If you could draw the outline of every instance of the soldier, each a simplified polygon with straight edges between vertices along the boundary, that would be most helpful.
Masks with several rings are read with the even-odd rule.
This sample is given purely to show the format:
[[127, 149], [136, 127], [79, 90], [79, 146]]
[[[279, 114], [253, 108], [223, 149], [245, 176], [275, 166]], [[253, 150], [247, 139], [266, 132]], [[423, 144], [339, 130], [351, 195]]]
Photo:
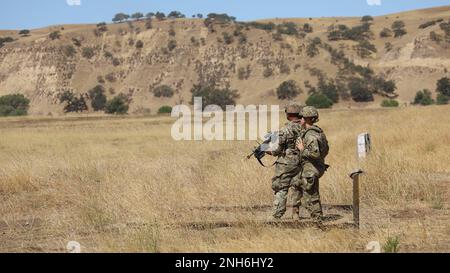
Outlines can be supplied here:
[[300, 159], [301, 171], [295, 178], [292, 185], [300, 192], [300, 196], [304, 195], [307, 210], [311, 213], [311, 217], [315, 220], [320, 222], [322, 220], [323, 214], [320, 198], [319, 187], [319, 181], [329, 166], [325, 164], [325, 158], [328, 154], [329, 150], [328, 142], [322, 129], [315, 125], [319, 120], [319, 115], [317, 109], [313, 107], [304, 107], [301, 114], [302, 114], [301, 124], [303, 129], [300, 137], [298, 138], [296, 146], [300, 152]]
[[[285, 214], [286, 210], [287, 197], [289, 188], [292, 186], [292, 180], [300, 171], [299, 152], [296, 148], [296, 141], [301, 133], [301, 127], [300, 123], [302, 106], [294, 103], [286, 106], [286, 117], [289, 122], [280, 130], [278, 140], [278, 146], [275, 150], [266, 153], [279, 157], [276, 162], [275, 169], [275, 175], [272, 180], [272, 187], [275, 197], [273, 211], [273, 216], [277, 221]], [[297, 202], [300, 206], [300, 199], [296, 201], [296, 196], [301, 197], [299, 193], [294, 193], [294, 207]]]

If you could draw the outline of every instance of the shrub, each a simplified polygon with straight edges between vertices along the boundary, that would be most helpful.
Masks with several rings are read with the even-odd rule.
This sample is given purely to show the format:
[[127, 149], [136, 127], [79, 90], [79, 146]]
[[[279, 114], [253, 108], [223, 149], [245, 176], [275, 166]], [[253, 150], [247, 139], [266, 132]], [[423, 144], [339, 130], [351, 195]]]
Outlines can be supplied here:
[[440, 105], [444, 105], [449, 103], [450, 97], [442, 94], [441, 93], [437, 95], [436, 104]]
[[273, 69], [269, 67], [266, 67], [263, 72], [263, 76], [266, 78], [271, 77], [273, 74]]
[[78, 96], [77, 98], [72, 91], [65, 91], [59, 95], [60, 103], [67, 103], [64, 107], [64, 111], [65, 113], [74, 112], [82, 112], [88, 110], [88, 108], [85, 99], [83, 95]]
[[331, 108], [333, 104], [333, 102], [326, 96], [322, 94], [311, 94], [306, 101], [306, 105], [309, 106], [313, 106], [320, 109], [327, 108]]
[[437, 81], [437, 86], [436, 90], [437, 92], [442, 94], [443, 95], [450, 97], [450, 78], [446, 77], [444, 77]]
[[138, 49], [142, 49], [144, 47], [144, 43], [140, 40], [139, 39], [136, 43], [136, 48]]
[[21, 35], [26, 36], [30, 34], [30, 30], [26, 29], [19, 31], [19, 35]]
[[116, 114], [120, 115], [127, 114], [129, 108], [128, 101], [127, 97], [125, 95], [121, 94], [111, 99], [113, 100], [108, 100], [105, 106], [105, 113], [110, 114]]
[[290, 80], [284, 82], [280, 84], [276, 91], [278, 99], [283, 100], [289, 100], [294, 98], [300, 94], [301, 92], [300, 88], [299, 88], [294, 80]]
[[51, 40], [61, 39], [60, 38], [61, 35], [59, 31], [54, 31], [50, 33], [49, 36]]
[[374, 20], [374, 19], [373, 17], [369, 15], [366, 15], [361, 18], [361, 22], [369, 22]]
[[380, 33], [380, 37], [383, 38], [392, 37], [392, 31], [388, 28], [383, 28], [383, 29]]
[[71, 45], [65, 45], [67, 46], [63, 46], [62, 48], [64, 55], [68, 57], [69, 58], [74, 57], [76, 53], [76, 49]]
[[168, 46], [167, 47], [169, 51], [173, 51], [177, 46], [177, 42], [175, 40], [171, 40], [168, 42]]
[[116, 78], [115, 73], [111, 72], [112, 73], [107, 74], [105, 77], [107, 81], [113, 83], [111, 82], [116, 82], [117, 79]]
[[327, 82], [325, 80], [321, 79], [320, 79], [317, 87], [317, 91], [322, 94], [326, 96], [328, 98], [334, 103], [337, 103], [339, 100], [338, 88], [332, 80], [331, 80]]
[[298, 35], [297, 25], [293, 22], [285, 22], [277, 26], [277, 33], [281, 34], [290, 35]]
[[431, 31], [430, 34], [430, 40], [431, 40], [437, 43], [440, 43], [443, 39], [442, 35], [437, 34], [435, 31]]
[[97, 85], [97, 86], [90, 90], [89, 91], [88, 93], [91, 100], [91, 105], [95, 112], [96, 111], [104, 110], [107, 99], [107, 98], [104, 93], [105, 93], [105, 90], [103, 86], [101, 85]]
[[159, 114], [168, 114], [172, 113], [172, 107], [168, 106], [163, 106], [159, 108], [158, 113]]
[[169, 86], [165, 85], [161, 85], [153, 89], [153, 93], [155, 97], [166, 97], [168, 98], [173, 97], [174, 94], [174, 90]]
[[95, 52], [93, 48], [91, 47], [84, 47], [82, 50], [82, 55], [84, 58], [91, 59], [95, 54]]
[[371, 56], [372, 53], [376, 53], [377, 51], [376, 47], [367, 40], [361, 40], [355, 47], [357, 54], [362, 58], [366, 58], [370, 56]]
[[419, 105], [418, 104], [425, 106], [429, 105], [434, 104], [434, 101], [431, 96], [431, 92], [429, 90], [425, 89], [424, 90], [418, 91], [416, 94], [413, 104]]
[[390, 99], [388, 100], [383, 100], [381, 104], [382, 107], [398, 107], [399, 105], [398, 101]]
[[311, 33], [313, 32], [313, 28], [312, 25], [311, 25], [307, 23], [306, 22], [303, 26], [303, 31], [307, 33]]
[[113, 58], [113, 61], [112, 62], [114, 66], [118, 66], [122, 63], [121, 62], [119, 58]]
[[234, 41], [233, 36], [232, 36], [226, 32], [224, 32], [222, 33], [223, 39], [224, 42], [226, 42], [224, 43], [228, 45], [233, 43]]
[[392, 27], [391, 27], [394, 32], [394, 37], [400, 37], [406, 34], [407, 34], [407, 32], [405, 28], [405, 23], [402, 21], [395, 21], [392, 25]]
[[10, 95], [1, 96], [0, 99], [0, 116], [20, 116], [27, 115], [28, 107], [29, 109], [30, 100], [27, 98], [22, 94], [12, 94]]
[[227, 105], [236, 105], [236, 99], [239, 98], [239, 94], [237, 90], [232, 90], [228, 88], [222, 89], [216, 88], [212, 86], [207, 86], [196, 85], [191, 89], [192, 97], [192, 104], [195, 97], [203, 97], [203, 107], [210, 105], [219, 105], [224, 111]]
[[352, 78], [348, 84], [348, 88], [349, 88], [352, 99], [357, 102], [365, 102], [372, 101], [374, 100], [372, 92], [370, 91], [368, 86], [367, 83], [362, 80], [357, 78]]
[[312, 58], [319, 54], [319, 49], [316, 47], [321, 44], [321, 39], [318, 37], [317, 37], [310, 41], [310, 42], [307, 47], [306, 51], [308, 56], [311, 58]]

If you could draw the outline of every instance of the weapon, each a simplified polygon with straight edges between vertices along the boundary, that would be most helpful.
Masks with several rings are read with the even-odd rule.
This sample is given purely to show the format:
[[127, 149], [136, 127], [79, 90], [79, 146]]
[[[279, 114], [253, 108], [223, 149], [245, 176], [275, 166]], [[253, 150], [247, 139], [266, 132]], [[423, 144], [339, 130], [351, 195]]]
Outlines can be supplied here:
[[254, 156], [257, 159], [261, 166], [266, 167], [262, 162], [261, 159], [265, 157], [267, 151], [271, 151], [272, 150], [271, 143], [277, 143], [278, 141], [278, 132], [272, 132], [274, 133], [269, 132], [264, 138], [264, 141], [261, 143], [257, 142], [258, 146], [254, 148], [254, 149], [251, 154], [247, 156], [247, 160]]

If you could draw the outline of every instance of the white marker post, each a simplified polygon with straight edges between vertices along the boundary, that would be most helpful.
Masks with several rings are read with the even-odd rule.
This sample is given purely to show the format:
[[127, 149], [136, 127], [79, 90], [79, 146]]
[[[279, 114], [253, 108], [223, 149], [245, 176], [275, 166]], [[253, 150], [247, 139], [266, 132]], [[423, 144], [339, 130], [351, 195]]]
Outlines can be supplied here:
[[[360, 168], [351, 172], [350, 177], [353, 183], [353, 217], [355, 225], [359, 228], [360, 226], [360, 185], [359, 187], [360, 181], [360, 175], [364, 173], [362, 169]], [[371, 139], [369, 133], [363, 133], [358, 135], [357, 142], [357, 153], [358, 157], [359, 167], [361, 167], [361, 162], [367, 157], [371, 150]]]

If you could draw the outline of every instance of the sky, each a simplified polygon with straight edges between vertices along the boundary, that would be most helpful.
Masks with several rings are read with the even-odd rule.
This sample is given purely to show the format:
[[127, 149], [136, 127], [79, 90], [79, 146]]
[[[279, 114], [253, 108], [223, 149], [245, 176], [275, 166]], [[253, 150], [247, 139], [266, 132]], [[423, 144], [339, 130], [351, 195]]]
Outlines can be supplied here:
[[235, 17], [240, 21], [249, 21], [258, 19], [304, 17], [358, 16], [369, 15], [375, 16], [423, 8], [450, 5], [450, 0], [315, 0], [311, 1], [301, 0], [0, 0], [0, 29], [31, 29], [53, 25], [66, 24], [82, 24], [87, 23], [110, 22], [114, 14], [121, 12], [129, 13], [140, 12], [144, 13], [160, 11], [167, 13], [174, 10], [180, 11], [188, 17], [198, 13], [207, 14], [212, 12], [219, 13], [226, 13]]

